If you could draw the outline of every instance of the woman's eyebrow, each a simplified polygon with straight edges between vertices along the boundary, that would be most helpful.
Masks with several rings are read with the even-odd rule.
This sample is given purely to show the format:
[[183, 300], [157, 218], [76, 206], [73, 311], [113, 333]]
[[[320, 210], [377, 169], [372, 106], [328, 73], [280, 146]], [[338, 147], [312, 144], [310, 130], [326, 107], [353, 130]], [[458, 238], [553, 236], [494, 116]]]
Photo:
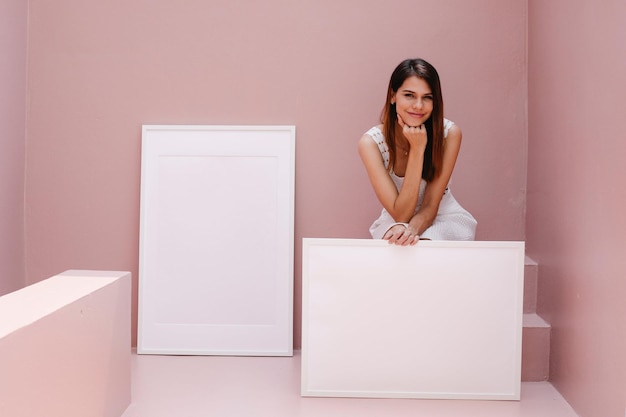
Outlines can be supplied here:
[[[409, 93], [416, 94], [416, 92], [412, 90], [408, 89], [403, 89], [402, 92], [405, 93]], [[427, 93], [422, 94], [425, 96], [429, 95], [433, 95], [432, 91]]]

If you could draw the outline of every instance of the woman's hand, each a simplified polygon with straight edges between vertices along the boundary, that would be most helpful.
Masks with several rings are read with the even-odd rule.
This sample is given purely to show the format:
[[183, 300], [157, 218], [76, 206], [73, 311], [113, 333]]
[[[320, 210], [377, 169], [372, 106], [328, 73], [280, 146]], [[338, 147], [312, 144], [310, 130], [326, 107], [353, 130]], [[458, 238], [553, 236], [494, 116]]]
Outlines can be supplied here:
[[417, 149], [423, 151], [425, 150], [427, 142], [427, 132], [425, 127], [423, 124], [416, 127], [412, 127], [405, 123], [398, 113], [398, 124], [401, 126], [403, 134], [409, 143], [411, 149]]
[[415, 245], [419, 240], [419, 235], [410, 227], [403, 224], [397, 224], [388, 229], [383, 238], [383, 240], [388, 240], [388, 244], [393, 244], [405, 246], [410, 245]]

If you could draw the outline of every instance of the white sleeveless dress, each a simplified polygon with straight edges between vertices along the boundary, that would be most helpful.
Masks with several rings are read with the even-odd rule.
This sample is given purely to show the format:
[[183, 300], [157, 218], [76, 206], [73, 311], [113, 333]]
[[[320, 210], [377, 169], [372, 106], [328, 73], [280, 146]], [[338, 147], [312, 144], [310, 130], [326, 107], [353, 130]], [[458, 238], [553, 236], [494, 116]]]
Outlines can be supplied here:
[[[474, 240], [477, 223], [473, 216], [456, 201], [451, 192], [448, 184], [440, 203], [437, 215], [432, 225], [421, 234], [420, 238], [435, 240]], [[369, 230], [374, 239], [381, 239], [389, 228], [397, 223], [384, 207], [380, 216], [371, 226]], [[377, 143], [387, 169], [389, 165], [389, 151], [380, 127], [374, 127], [365, 132]], [[418, 202], [415, 213], [420, 209], [427, 183], [423, 178], [420, 185]], [[399, 191], [405, 178], [390, 172], [390, 176]], [[444, 118], [444, 137], [447, 137], [448, 132], [454, 123]]]

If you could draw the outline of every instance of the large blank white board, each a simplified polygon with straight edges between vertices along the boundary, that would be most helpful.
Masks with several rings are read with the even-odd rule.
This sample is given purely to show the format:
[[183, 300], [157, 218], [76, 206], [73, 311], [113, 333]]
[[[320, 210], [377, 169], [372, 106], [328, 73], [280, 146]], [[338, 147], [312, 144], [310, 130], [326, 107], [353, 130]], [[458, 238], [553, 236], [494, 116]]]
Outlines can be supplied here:
[[520, 394], [524, 242], [460, 242], [420, 241], [416, 246], [399, 247], [380, 240], [340, 239], [303, 239], [302, 396], [439, 398], [517, 400]]
[[138, 349], [140, 354], [191, 354], [287, 356], [293, 353], [293, 235], [295, 126], [193, 126], [143, 125], [142, 145]]

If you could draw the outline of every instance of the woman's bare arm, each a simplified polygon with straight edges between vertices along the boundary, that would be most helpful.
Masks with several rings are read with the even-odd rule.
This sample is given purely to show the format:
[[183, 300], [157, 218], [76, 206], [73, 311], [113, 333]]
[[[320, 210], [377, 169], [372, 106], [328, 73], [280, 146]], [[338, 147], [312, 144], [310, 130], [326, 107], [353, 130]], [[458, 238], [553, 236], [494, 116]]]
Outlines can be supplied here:
[[428, 183], [426, 187], [424, 197], [419, 210], [409, 222], [410, 227], [419, 234], [428, 228], [435, 220], [443, 194], [449, 182], [454, 169], [460, 148], [462, 139], [462, 133], [460, 129], [457, 125], [453, 125], [449, 130], [447, 136], [444, 140], [444, 149], [442, 170], [437, 177]]
[[409, 141], [410, 147], [404, 181], [400, 191], [397, 190], [390, 176], [376, 143], [369, 135], [365, 134], [359, 141], [358, 146], [359, 154], [363, 162], [375, 193], [377, 197], [383, 206], [397, 222], [408, 222], [413, 216], [418, 201], [426, 140], [426, 133], [425, 128], [418, 130], [403, 126], [403, 132]]

